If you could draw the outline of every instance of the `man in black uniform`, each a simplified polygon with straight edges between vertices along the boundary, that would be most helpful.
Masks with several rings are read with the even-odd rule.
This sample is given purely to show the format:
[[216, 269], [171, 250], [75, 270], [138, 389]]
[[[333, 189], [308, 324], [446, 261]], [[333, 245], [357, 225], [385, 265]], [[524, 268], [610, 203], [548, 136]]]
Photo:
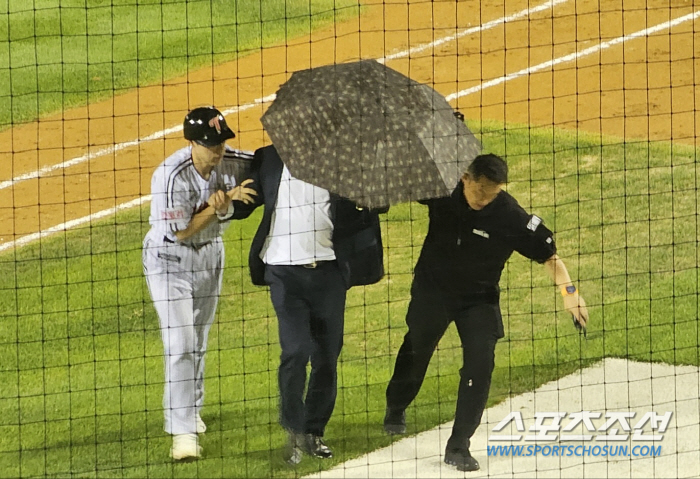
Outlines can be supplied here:
[[507, 181], [508, 168], [504, 160], [495, 155], [485, 154], [474, 159], [451, 196], [421, 201], [429, 207], [429, 229], [415, 271], [406, 321], [409, 328], [397, 357], [393, 376], [386, 391], [387, 405], [384, 427], [389, 434], [404, 434], [406, 429], [405, 410], [418, 393], [434, 350], [450, 323], [455, 322], [463, 347], [463, 360], [454, 425], [445, 452], [445, 462], [463, 471], [479, 470], [479, 464], [469, 453], [470, 439], [479, 425], [487, 400], [494, 363], [496, 341], [504, 336], [503, 325], [499, 303], [499, 281], [504, 265], [514, 251], [542, 264], [564, 296], [564, 305], [582, 328], [586, 325], [588, 314], [585, 303], [572, 283], [565, 265], [557, 255], [552, 232], [543, 225], [541, 218], [527, 213], [511, 195], [501, 189]]

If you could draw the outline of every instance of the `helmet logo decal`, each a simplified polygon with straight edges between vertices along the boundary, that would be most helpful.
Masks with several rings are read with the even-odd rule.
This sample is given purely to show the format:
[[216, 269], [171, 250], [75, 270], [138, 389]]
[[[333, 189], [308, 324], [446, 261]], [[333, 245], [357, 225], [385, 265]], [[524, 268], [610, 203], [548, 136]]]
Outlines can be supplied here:
[[183, 135], [187, 140], [207, 144], [204, 146], [215, 146], [220, 144], [230, 138], [235, 138], [235, 134], [227, 124], [224, 115], [213, 107], [198, 107], [188, 113], [183, 122]]
[[221, 135], [220, 115], [217, 115], [209, 120], [209, 126], [212, 127], [216, 128], [217, 133]]

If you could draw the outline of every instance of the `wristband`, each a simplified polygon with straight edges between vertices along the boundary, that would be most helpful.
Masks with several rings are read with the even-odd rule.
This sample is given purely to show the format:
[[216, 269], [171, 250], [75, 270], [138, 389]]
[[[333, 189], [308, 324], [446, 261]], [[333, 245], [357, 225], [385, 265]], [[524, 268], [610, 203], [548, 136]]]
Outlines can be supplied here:
[[561, 292], [562, 296], [566, 297], [575, 294], [577, 291], [576, 287], [572, 285], [561, 288]]

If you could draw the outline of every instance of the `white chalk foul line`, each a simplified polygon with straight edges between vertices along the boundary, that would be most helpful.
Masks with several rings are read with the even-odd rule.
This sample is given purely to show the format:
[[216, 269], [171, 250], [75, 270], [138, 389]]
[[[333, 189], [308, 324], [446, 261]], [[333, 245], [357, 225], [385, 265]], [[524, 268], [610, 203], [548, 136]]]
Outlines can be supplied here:
[[65, 231], [93, 221], [99, 219], [113, 215], [120, 211], [143, 205], [151, 200], [151, 195], [146, 195], [141, 197], [105, 210], [100, 211], [91, 215], [76, 219], [54, 226], [42, 231], [21, 237], [13, 241], [0, 244], [0, 251], [24, 245], [52, 234]]
[[456, 40], [462, 37], [488, 30], [502, 24], [525, 18], [532, 14], [551, 9], [560, 4], [565, 3], [569, 0], [552, 0], [535, 7], [526, 9], [511, 15], [487, 22], [481, 25], [469, 28], [451, 36], [447, 36], [429, 43], [415, 47], [378, 59], [380, 63], [397, 59], [411, 56], [424, 51]]
[[[58, 170], [65, 169], [102, 156], [111, 154], [139, 144], [154, 140], [159, 139], [173, 133], [180, 132], [183, 128], [181, 124], [173, 127], [162, 130], [138, 139], [120, 143], [104, 148], [86, 154], [61, 163], [44, 167], [38, 170], [17, 176], [9, 180], [0, 182], [0, 190], [10, 187], [17, 183], [24, 181], [41, 177]], [[247, 110], [260, 104], [269, 102], [274, 100], [274, 95], [269, 95], [247, 104], [221, 111], [225, 115]]]
[[[700, 17], [700, 11], [695, 12], [678, 18], [646, 29], [593, 46], [576, 53], [571, 54], [530, 67], [519, 71], [449, 95], [445, 97], [450, 101], [460, 97], [475, 93], [489, 87], [494, 86], [561, 63], [572, 61], [624, 42], [656, 33], [671, 28], [680, 24]], [[118, 211], [142, 204], [150, 200], [150, 194], [110, 209], [101, 211], [92, 215], [67, 222], [37, 233], [22, 237], [16, 240], [0, 244], [0, 251], [23, 245], [54, 233], [66, 230], [81, 224], [113, 214]], [[248, 109], [255, 104], [249, 104]], [[238, 108], [239, 112], [243, 107]]]
[[487, 88], [498, 85], [517, 78], [548, 69], [560, 64], [570, 62], [591, 54], [601, 51], [630, 40], [651, 35], [660, 31], [666, 30], [685, 22], [693, 20], [700, 17], [700, 11], [695, 12], [661, 24], [641, 30], [631, 34], [613, 39], [585, 49], [578, 52], [567, 55], [532, 66], [496, 79], [491, 80], [461, 91], [448, 95], [446, 98], [449, 102], [460, 97], [475, 93]]
[[[113, 145], [66, 161], [58, 164], [46, 166], [38, 170], [13, 177], [12, 179], [0, 182], [0, 190], [10, 187], [19, 182], [38, 178], [58, 170], [65, 169], [102, 156], [107, 155], [150, 141], [158, 139], [182, 130], [182, 125], [176, 125], [141, 138]], [[505, 23], [511, 22], [554, 7], [570, 0], [549, 0], [541, 5], [523, 10], [514, 14], [490, 21], [482, 25], [465, 29], [456, 34], [443, 37], [437, 40], [378, 59], [382, 63], [415, 54], [455, 40], [468, 35], [485, 31]], [[221, 111], [225, 115], [241, 112], [262, 104], [272, 102], [275, 98], [275, 93], [258, 99], [250, 103]]]

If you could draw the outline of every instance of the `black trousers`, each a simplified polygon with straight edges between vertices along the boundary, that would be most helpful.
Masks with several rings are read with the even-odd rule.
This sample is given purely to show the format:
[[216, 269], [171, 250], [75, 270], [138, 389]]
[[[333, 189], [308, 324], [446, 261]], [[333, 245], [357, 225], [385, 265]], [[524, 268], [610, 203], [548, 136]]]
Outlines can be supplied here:
[[386, 392], [387, 406], [393, 409], [403, 410], [414, 400], [420, 389], [433, 353], [450, 323], [454, 321], [462, 343], [463, 359], [454, 423], [447, 449], [469, 449], [470, 439], [479, 426], [488, 397], [492, 373], [494, 368], [494, 354], [497, 341], [503, 334], [500, 308], [497, 298], [487, 300], [458, 298], [442, 295], [434, 291], [424, 290], [414, 285], [406, 319], [408, 329], [396, 360], [394, 372]]
[[[296, 433], [312, 433], [322, 436], [334, 409], [337, 392], [337, 361], [342, 348], [343, 341], [346, 288], [337, 263], [333, 261], [321, 263], [314, 270], [300, 266], [266, 266], [265, 279], [270, 287], [271, 300], [277, 315], [281, 353], [278, 375], [280, 398], [280, 424], [289, 431]], [[311, 370], [305, 399], [304, 394], [307, 376], [306, 367], [311, 360]]]

